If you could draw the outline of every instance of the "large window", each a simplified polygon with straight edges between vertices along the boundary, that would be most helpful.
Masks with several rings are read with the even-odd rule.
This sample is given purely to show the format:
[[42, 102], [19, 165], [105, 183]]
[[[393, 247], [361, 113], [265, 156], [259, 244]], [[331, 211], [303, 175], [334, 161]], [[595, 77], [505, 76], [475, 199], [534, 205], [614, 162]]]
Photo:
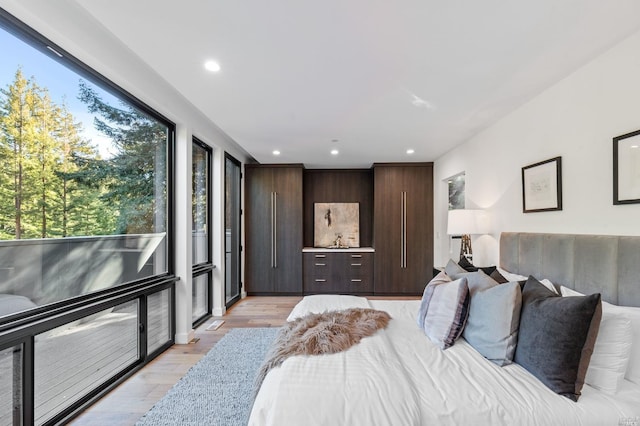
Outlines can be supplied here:
[[[0, 28], [0, 43], [3, 52], [0, 64], [0, 293], [28, 298], [20, 307], [28, 307], [30, 302], [39, 306], [108, 288], [168, 271], [167, 243], [167, 154], [172, 131], [170, 124], [85, 71], [79, 73], [75, 64], [56, 54], [56, 48], [28, 44], [20, 39], [21, 33], [13, 27], [10, 32]], [[42, 54], [43, 47], [50, 55]]]
[[173, 124], [0, 9], [0, 217], [0, 425], [57, 424], [73, 417], [83, 405], [117, 385], [120, 381], [172, 344], [175, 327], [172, 255], [172, 175]]

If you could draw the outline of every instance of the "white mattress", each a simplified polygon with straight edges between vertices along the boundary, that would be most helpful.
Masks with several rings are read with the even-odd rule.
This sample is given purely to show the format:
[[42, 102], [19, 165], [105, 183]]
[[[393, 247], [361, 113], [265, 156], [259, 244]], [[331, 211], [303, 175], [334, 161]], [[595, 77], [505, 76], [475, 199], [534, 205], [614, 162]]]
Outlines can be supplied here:
[[613, 398], [585, 385], [578, 403], [554, 393], [517, 364], [500, 367], [486, 360], [461, 338], [450, 350], [442, 351], [430, 341], [416, 325], [416, 316], [420, 301], [392, 301], [372, 300], [351, 296], [306, 296], [293, 310], [289, 319], [311, 312], [358, 307], [369, 307], [387, 311], [393, 318], [388, 327], [342, 353], [318, 356], [298, 356], [290, 358], [268, 374], [256, 398], [249, 421], [249, 425], [462, 425], [617, 425], [621, 419], [640, 418], [640, 386], [625, 381], [622, 391]]

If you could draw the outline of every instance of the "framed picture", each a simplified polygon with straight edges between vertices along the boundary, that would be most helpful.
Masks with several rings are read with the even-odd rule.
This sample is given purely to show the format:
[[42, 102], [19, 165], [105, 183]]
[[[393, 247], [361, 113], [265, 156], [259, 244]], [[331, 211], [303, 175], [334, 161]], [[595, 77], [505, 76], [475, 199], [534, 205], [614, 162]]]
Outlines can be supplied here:
[[326, 248], [339, 248], [360, 247], [359, 232], [359, 203], [314, 203], [314, 246]]
[[640, 130], [613, 138], [613, 205], [640, 203]]
[[561, 164], [561, 157], [558, 157], [523, 167], [522, 174], [523, 211], [524, 213], [562, 210]]

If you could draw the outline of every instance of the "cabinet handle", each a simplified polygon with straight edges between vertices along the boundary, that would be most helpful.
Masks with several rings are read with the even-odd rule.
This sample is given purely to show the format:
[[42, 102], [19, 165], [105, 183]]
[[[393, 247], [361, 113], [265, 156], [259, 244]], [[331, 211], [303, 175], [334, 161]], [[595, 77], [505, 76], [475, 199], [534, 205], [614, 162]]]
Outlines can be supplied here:
[[351, 257], [354, 258], [362, 258], [362, 255], [358, 254], [352, 254]]
[[315, 266], [326, 266], [326, 264], [324, 263], [315, 263]]
[[402, 224], [401, 252], [401, 257], [402, 263], [401, 267], [405, 269], [407, 268], [407, 195], [406, 191], [402, 191], [402, 216], [401, 220]]
[[270, 194], [270, 208], [271, 206], [270, 213], [270, 229], [271, 233], [270, 238], [271, 248], [270, 246], [271, 256], [271, 267], [274, 268], [274, 194], [272, 191]]
[[315, 258], [324, 258], [327, 256], [323, 254], [317, 254], [316, 253]]
[[351, 263], [351, 266], [362, 266], [362, 264], [360, 263]]
[[351, 282], [354, 283], [359, 283], [363, 281], [360, 279], [351, 279]]
[[326, 282], [326, 279], [315, 279], [315, 282]]
[[274, 246], [273, 250], [274, 254], [274, 268], [278, 268], [277, 244], [277, 192], [274, 192], [274, 222], [273, 226], [274, 232]]

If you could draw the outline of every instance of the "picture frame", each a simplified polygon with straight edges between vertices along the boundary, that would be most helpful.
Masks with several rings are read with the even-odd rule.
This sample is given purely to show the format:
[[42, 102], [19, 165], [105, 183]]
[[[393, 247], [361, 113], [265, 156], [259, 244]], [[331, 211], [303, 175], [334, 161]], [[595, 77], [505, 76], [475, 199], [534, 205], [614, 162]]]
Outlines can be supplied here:
[[613, 205], [636, 204], [640, 203], [640, 130], [618, 136], [613, 138]]
[[526, 166], [522, 168], [522, 181], [523, 213], [555, 211], [562, 211], [562, 164], [561, 157], [556, 157], [550, 159]]
[[331, 248], [341, 248], [360, 247], [359, 212], [359, 203], [314, 203], [314, 247]]

